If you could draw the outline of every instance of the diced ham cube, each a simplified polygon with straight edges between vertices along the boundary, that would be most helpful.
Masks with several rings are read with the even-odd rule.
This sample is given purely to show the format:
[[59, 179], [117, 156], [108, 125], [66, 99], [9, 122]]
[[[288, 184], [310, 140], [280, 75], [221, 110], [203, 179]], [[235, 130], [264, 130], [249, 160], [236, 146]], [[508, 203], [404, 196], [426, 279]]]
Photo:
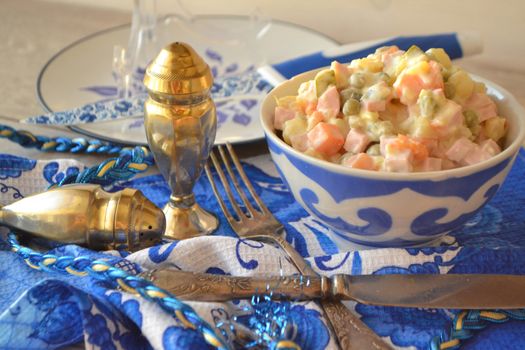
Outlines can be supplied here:
[[384, 72], [390, 75], [394, 74], [396, 70], [396, 67], [400, 57], [403, 55], [404, 51], [400, 50], [397, 46], [391, 46], [386, 49], [375, 53], [379, 54], [380, 59], [383, 63], [383, 68]]
[[302, 133], [304, 134], [300, 134], [291, 136], [290, 140], [293, 148], [294, 148], [301, 152], [305, 152], [308, 148], [308, 146], [309, 146], [307, 133]]
[[380, 112], [385, 111], [386, 107], [386, 100], [370, 100], [364, 99], [361, 104], [363, 109], [364, 109], [371, 112]]
[[385, 157], [383, 165], [385, 171], [394, 172], [412, 172], [413, 170], [412, 159], [413, 161], [413, 156], [411, 151], [407, 149], [401, 152], [396, 153]]
[[349, 157], [345, 158], [341, 164], [348, 167], [353, 168], [369, 170], [375, 170], [375, 164], [373, 158], [368, 155], [369, 154], [363, 153], [359, 153]]
[[486, 160], [492, 157], [492, 156], [488, 151], [483, 149], [480, 146], [476, 145], [475, 146], [463, 159], [461, 163], [463, 165], [470, 165], [478, 163]]
[[480, 123], [486, 120], [497, 116], [497, 106], [491, 98], [485, 94], [476, 92], [472, 94], [470, 98], [466, 102], [464, 108], [466, 110], [470, 109], [476, 112], [478, 119], [479, 123]]
[[454, 144], [447, 150], [445, 154], [447, 158], [451, 160], [456, 162], [460, 162], [471, 152], [478, 146], [467, 138], [463, 137], [454, 142]]
[[395, 141], [398, 138], [395, 136], [387, 136], [384, 135], [380, 136], [380, 154], [384, 156], [385, 156], [386, 153], [386, 149], [387, 145]]
[[351, 74], [351, 69], [346, 65], [340, 63], [336, 61], [332, 61], [330, 69], [334, 71], [335, 79], [337, 88], [342, 89], [348, 86], [348, 78], [349, 78]]
[[282, 130], [285, 122], [294, 118], [295, 116], [295, 111], [291, 109], [282, 107], [276, 107], [275, 109], [274, 122], [274, 128], [277, 130]]
[[333, 155], [339, 152], [342, 147], [344, 143], [344, 137], [339, 129], [336, 125], [321, 122], [312, 129], [307, 134], [309, 146], [313, 148], [314, 150], [327, 156]]
[[462, 162], [463, 165], [469, 165], [478, 163], [487, 160], [491, 158], [495, 155], [501, 152], [499, 145], [491, 139], [484, 140], [479, 146], [475, 144], [475, 148], [467, 154], [464, 158]]
[[442, 170], [447, 170], [451, 169], [456, 168], [458, 167], [457, 163], [454, 162], [450, 160], [445, 158], [446, 159], [442, 159]]
[[317, 105], [317, 110], [322, 113], [325, 117], [325, 121], [335, 117], [339, 114], [340, 108], [340, 99], [339, 94], [335, 86], [331, 86], [319, 97]]
[[501, 152], [501, 148], [500, 147], [494, 140], [490, 139], [487, 139], [480, 143], [480, 145], [481, 149], [486, 152], [492, 156], [493, 156]]
[[438, 158], [430, 157], [428, 157], [422, 162], [420, 170], [423, 171], [437, 171], [442, 170], [442, 159]]
[[357, 153], [363, 152], [366, 148], [370, 141], [370, 140], [367, 134], [359, 130], [352, 128], [347, 135], [345, 140], [344, 149], [349, 152], [356, 154]]

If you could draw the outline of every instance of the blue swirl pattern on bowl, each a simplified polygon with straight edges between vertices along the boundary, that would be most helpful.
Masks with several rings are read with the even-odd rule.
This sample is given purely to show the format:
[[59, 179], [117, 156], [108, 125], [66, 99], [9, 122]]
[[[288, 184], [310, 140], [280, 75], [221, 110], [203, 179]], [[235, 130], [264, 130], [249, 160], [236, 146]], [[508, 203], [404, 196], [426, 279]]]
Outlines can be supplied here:
[[306, 162], [268, 138], [268, 144], [273, 159], [282, 178], [294, 196], [308, 212], [335, 230], [340, 238], [360, 244], [379, 247], [409, 246], [432, 240], [464, 224], [484, 205], [492, 198], [501, 185], [512, 165], [514, 157], [509, 157], [489, 168], [460, 177], [446, 178], [442, 180], [385, 180], [346, 173], [333, 172], [325, 167]]

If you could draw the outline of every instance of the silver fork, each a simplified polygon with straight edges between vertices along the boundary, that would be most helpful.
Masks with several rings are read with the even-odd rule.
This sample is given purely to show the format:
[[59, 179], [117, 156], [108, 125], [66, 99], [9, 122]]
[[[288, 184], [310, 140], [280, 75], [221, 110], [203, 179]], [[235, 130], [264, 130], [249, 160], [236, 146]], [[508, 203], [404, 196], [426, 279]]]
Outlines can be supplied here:
[[[221, 195], [212, 175], [209, 164], [204, 167], [214, 193], [225, 216], [232, 228], [239, 237], [261, 241], [275, 243], [283, 249], [300, 273], [306, 276], [316, 276], [317, 274], [298, 252], [284, 239], [284, 227], [271, 213], [257, 194], [245, 173], [235, 152], [230, 144], [226, 144], [229, 158], [226, 153], [225, 147], [221, 145], [217, 147], [224, 166], [245, 210], [244, 212], [235, 199], [232, 189], [216, 155], [212, 152], [210, 157], [219, 177], [235, 215], [231, 213]], [[332, 328], [340, 346], [343, 350], [352, 349], [378, 349], [385, 350], [391, 348], [344, 305], [338, 301], [321, 300], [320, 304]], [[242, 181], [253, 199], [257, 205], [257, 209], [253, 206], [241, 186], [232, 168], [229, 157], [233, 163]]]

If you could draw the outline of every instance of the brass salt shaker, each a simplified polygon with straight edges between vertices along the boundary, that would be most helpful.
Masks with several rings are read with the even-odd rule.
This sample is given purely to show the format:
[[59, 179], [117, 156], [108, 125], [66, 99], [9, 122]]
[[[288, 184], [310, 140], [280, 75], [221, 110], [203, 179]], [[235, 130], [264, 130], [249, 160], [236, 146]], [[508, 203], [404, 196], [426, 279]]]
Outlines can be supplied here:
[[166, 226], [165, 237], [175, 239], [183, 239], [208, 234], [217, 229], [218, 221], [214, 215], [201, 208], [195, 201], [193, 188], [208, 158], [215, 139], [217, 122], [215, 105], [210, 97], [210, 90], [213, 80], [209, 66], [205, 62], [187, 43], [175, 42], [163, 48], [156, 58], [151, 62], [146, 71], [144, 81], [149, 97], [145, 104], [145, 126], [148, 143], [160, 171], [170, 186], [172, 193], [169, 201], [163, 209], [166, 217]]

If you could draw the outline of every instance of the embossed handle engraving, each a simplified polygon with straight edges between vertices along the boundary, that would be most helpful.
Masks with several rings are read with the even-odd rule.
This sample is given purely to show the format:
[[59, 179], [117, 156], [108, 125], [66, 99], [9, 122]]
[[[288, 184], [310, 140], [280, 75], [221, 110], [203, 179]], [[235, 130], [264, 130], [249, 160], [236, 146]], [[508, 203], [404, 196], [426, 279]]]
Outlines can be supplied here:
[[173, 269], [159, 269], [140, 274], [141, 277], [151, 280], [158, 286], [169, 291], [178, 297], [184, 300], [209, 301], [225, 301], [235, 299], [250, 298], [255, 294], [263, 294], [270, 290], [275, 298], [291, 298], [297, 300], [318, 298], [323, 297], [321, 278], [317, 277], [293, 276], [288, 276], [260, 279], [249, 277], [238, 277], [208, 274], [200, 274], [181, 271]]

